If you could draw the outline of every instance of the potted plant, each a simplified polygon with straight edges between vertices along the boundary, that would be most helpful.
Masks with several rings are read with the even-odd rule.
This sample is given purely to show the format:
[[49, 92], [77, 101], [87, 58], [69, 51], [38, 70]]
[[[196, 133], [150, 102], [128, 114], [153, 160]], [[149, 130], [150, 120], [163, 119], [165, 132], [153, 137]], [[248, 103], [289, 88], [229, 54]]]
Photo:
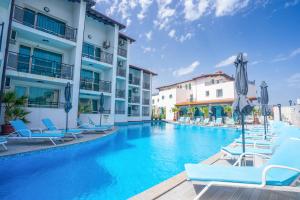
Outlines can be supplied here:
[[173, 121], [176, 121], [178, 117], [178, 112], [181, 110], [176, 106], [172, 108], [172, 112], [174, 113]]
[[9, 121], [17, 119], [20, 119], [26, 123], [30, 122], [26, 119], [26, 116], [31, 112], [29, 112], [24, 109], [24, 105], [25, 106], [27, 101], [27, 97], [25, 96], [20, 97], [18, 98], [15, 92], [8, 92], [4, 94], [4, 96], [2, 102], [4, 105], [5, 112], [4, 115], [4, 123], [2, 126], [2, 133], [4, 134], [8, 134], [14, 131], [14, 130], [10, 124], [9, 125]]

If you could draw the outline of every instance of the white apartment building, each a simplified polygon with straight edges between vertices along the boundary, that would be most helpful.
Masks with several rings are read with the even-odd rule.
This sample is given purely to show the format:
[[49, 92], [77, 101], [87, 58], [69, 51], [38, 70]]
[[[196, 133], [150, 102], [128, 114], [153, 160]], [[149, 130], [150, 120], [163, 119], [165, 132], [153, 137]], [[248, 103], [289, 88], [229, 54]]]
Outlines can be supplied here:
[[[214, 113], [215, 117], [219, 117], [222, 113], [222, 107], [225, 105], [230, 105], [233, 103], [235, 96], [234, 82], [234, 78], [220, 71], [217, 72], [212, 74], [204, 74], [189, 80], [160, 87], [156, 89], [159, 89], [159, 93], [152, 96], [152, 101], [153, 109], [161, 111], [164, 110], [167, 120], [173, 120], [174, 116], [172, 109], [173, 107], [178, 106], [180, 109], [181, 114], [186, 114], [188, 106], [196, 106], [196, 108], [203, 106], [209, 106], [210, 110]], [[249, 82], [248, 98], [255, 101], [257, 96], [255, 82]]]
[[[90, 118], [98, 123], [100, 116], [99, 111], [99, 103], [100, 95], [104, 94], [104, 112], [102, 116], [102, 124], [113, 124], [119, 122], [150, 120], [151, 102], [144, 105], [143, 98], [150, 98], [152, 76], [157, 74], [143, 68], [129, 67], [130, 45], [135, 40], [120, 32], [125, 26], [95, 10], [91, 7], [96, 3], [92, 0], [1, 0], [0, 5], [0, 33], [2, 38], [0, 55], [1, 73], [5, 70], [5, 81], [3, 86], [6, 91], [13, 90], [20, 96], [24, 95], [28, 96], [27, 110], [31, 111], [28, 117], [31, 127], [41, 127], [41, 119], [46, 117], [51, 118], [58, 127], [65, 127], [64, 96], [64, 88], [69, 81], [72, 87], [72, 108], [69, 115], [69, 122], [71, 127], [75, 127], [77, 118], [86, 121]], [[139, 93], [135, 95], [141, 99], [131, 104], [131, 88], [137, 85], [131, 83], [131, 69], [137, 70], [139, 81]], [[5, 49], [7, 38], [9, 42], [7, 55]], [[136, 111], [136, 107], [139, 111], [132, 114], [132, 110]], [[8, 27], [11, 20], [11, 31]], [[10, 38], [6, 37], [9, 30]], [[151, 86], [144, 89], [143, 85]]]

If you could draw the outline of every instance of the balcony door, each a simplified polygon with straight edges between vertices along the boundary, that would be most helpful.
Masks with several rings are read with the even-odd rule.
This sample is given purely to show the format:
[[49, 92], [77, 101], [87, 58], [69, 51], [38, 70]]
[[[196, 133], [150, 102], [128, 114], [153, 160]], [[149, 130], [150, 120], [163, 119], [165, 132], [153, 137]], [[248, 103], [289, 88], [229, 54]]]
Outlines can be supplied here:
[[61, 73], [62, 64], [62, 55], [60, 54], [55, 53], [47, 51], [40, 49], [35, 48], [33, 52], [32, 67], [32, 73], [36, 74], [49, 76], [52, 77], [60, 77]]
[[49, 33], [61, 36], [64, 36], [65, 34], [65, 27], [66, 27], [65, 23], [40, 13], [38, 13], [37, 18], [37, 25], [38, 29], [40, 29], [46, 32], [50, 32]]
[[31, 48], [26, 46], [21, 45], [19, 49], [19, 54], [17, 66], [17, 71], [24, 72], [28, 73], [29, 71], [30, 62], [30, 58]]

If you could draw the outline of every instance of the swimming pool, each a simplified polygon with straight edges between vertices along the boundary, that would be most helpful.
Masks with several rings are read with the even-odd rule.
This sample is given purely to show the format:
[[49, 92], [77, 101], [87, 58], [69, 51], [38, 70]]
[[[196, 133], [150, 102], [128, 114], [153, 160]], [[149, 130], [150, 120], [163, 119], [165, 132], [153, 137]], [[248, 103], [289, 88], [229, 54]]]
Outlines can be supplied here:
[[180, 125], [176, 125], [160, 122], [121, 126], [117, 132], [107, 137], [83, 144], [75, 145], [68, 147], [54, 149], [0, 159], [0, 200], [9, 199], [9, 200], [30, 199], [54, 200], [59, 199], [67, 200], [72, 199], [86, 199], [90, 200], [99, 199], [126, 199], [160, 182], [177, 174], [184, 170], [184, 164], [188, 162], [198, 162], [206, 159], [219, 151], [221, 146], [227, 145], [240, 135], [238, 131], [233, 129], [201, 127]]

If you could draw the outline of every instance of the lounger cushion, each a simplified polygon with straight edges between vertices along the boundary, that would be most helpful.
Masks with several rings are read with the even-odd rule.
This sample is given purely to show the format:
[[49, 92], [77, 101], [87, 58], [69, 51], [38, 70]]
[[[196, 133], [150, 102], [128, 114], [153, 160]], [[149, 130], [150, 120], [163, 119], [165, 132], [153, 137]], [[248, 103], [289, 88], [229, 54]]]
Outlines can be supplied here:
[[261, 178], [262, 170], [261, 168], [247, 167], [235, 167], [231, 166], [215, 165], [193, 164], [186, 164], [185, 167], [188, 177], [190, 180], [199, 181], [207, 181], [228, 182], [241, 183], [256, 184], [260, 184], [261, 182]]
[[[249, 153], [256, 153], [269, 155], [273, 153], [272, 150], [273, 149], [267, 148], [269, 149], [265, 148], [258, 148], [246, 147], [246, 152]], [[229, 147], [224, 147], [221, 149], [225, 151], [226, 152], [227, 152], [232, 155], [241, 155], [243, 152], [242, 146], [231, 147], [227, 146]]]
[[31, 137], [38, 137], [53, 138], [61, 138], [65, 136], [64, 134], [59, 133], [55, 132], [57, 133], [51, 132], [53, 133], [33, 133], [32, 132]]

